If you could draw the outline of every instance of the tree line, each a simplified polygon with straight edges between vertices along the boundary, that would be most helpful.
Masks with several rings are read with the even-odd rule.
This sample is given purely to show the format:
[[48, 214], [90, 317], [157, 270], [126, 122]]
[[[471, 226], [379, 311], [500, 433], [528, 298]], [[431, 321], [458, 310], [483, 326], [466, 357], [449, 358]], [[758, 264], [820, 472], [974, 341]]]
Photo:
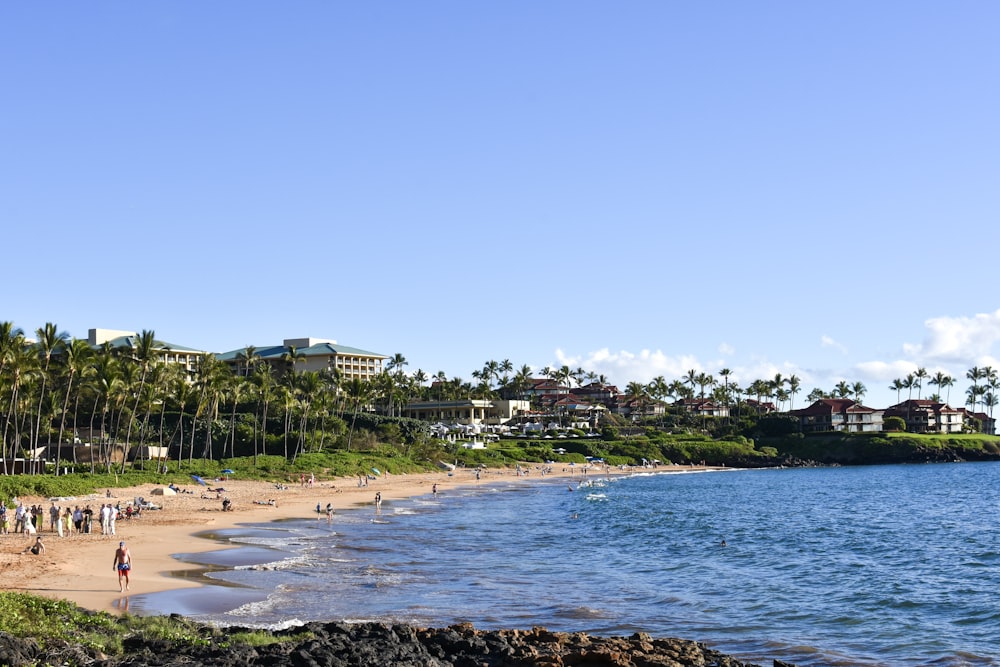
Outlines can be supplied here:
[[[344, 376], [334, 366], [322, 371], [296, 371], [303, 355], [291, 346], [276, 364], [262, 359], [251, 346], [239, 353], [234, 369], [211, 354], [198, 355], [193, 369], [159, 360], [164, 351], [150, 329], [134, 335], [131, 346], [90, 345], [88, 340], [73, 338], [50, 322], [36, 330], [33, 342], [12, 322], [0, 322], [0, 401], [2, 457], [5, 474], [9, 460], [55, 443], [74, 442], [79, 433], [89, 434], [86, 440], [99, 451], [98, 459], [110, 468], [111, 448], [123, 449], [119, 469], [124, 471], [132, 448], [143, 445], [173, 448], [179, 458], [224, 458], [248, 447], [254, 456], [278, 453], [293, 459], [299, 452], [354, 447], [359, 413], [374, 411], [390, 417], [400, 416], [408, 402], [476, 398], [529, 398], [536, 378], [545, 378], [561, 386], [609, 386], [607, 377], [580, 368], [515, 366], [510, 360], [488, 361], [471, 373], [472, 382], [443, 373], [406, 372], [407, 360], [401, 353], [387, 358], [383, 371], [370, 380]], [[724, 406], [772, 403], [778, 411], [792, 410], [803, 385], [796, 375], [754, 380], [743, 387], [732, 379], [732, 370], [723, 367], [716, 376], [694, 369], [671, 381], [660, 375], [647, 383], [629, 382], [622, 393], [631, 401], [668, 403], [691, 398], [710, 399]], [[1000, 400], [1000, 382], [997, 371], [988, 366], [969, 369], [965, 405], [991, 413]], [[941, 372], [931, 375], [921, 368], [889, 385], [900, 400], [903, 390], [921, 399], [925, 383], [949, 394], [956, 380]], [[867, 391], [864, 383], [841, 381], [828, 391], [815, 388], [805, 398], [810, 402], [823, 398], [849, 398], [861, 403]], [[55, 447], [56, 470], [62, 464], [63, 447]], [[942, 402], [940, 392], [927, 397]]]

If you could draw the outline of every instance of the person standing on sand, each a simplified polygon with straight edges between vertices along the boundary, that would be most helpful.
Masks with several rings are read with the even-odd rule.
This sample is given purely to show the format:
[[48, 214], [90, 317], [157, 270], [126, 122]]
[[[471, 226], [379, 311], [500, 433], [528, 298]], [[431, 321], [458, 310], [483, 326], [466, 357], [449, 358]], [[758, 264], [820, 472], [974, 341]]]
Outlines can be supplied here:
[[[129, 590], [129, 573], [131, 569], [131, 555], [129, 549], [125, 546], [125, 542], [121, 541], [118, 548], [115, 553], [113, 569], [117, 569], [120, 592], [124, 592], [125, 590]], [[122, 586], [122, 579], [124, 575], [124, 589]]]

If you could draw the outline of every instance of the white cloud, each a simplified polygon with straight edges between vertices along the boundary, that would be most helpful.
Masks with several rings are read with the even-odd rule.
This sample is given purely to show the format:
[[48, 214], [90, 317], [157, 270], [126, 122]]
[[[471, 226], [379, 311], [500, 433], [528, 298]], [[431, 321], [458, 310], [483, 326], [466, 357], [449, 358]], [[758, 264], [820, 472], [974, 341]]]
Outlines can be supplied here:
[[843, 354], [847, 354], [848, 350], [844, 345], [836, 341], [832, 338], [824, 334], [821, 338], [821, 345], [824, 347], [832, 347], [838, 350]]
[[632, 381], [646, 383], [655, 377], [662, 375], [668, 380], [678, 379], [685, 375], [690, 368], [703, 372], [702, 366], [697, 359], [689, 355], [670, 357], [659, 351], [643, 350], [637, 353], [622, 350], [614, 353], [605, 347], [582, 356], [568, 356], [559, 348], [555, 353], [560, 365], [567, 365], [572, 368], [579, 367], [608, 377], [612, 382], [623, 386]]
[[718, 349], [719, 353], [725, 356], [732, 356], [735, 352], [735, 348], [731, 345], [724, 342], [720, 344]]
[[865, 380], [872, 380], [882, 382], [890, 382], [894, 379], [903, 378], [907, 375], [917, 370], [917, 365], [910, 361], [899, 360], [891, 362], [877, 361], [862, 362], [855, 365], [854, 369], [859, 376]]
[[939, 317], [926, 320], [925, 325], [927, 332], [923, 342], [919, 344], [904, 344], [903, 349], [907, 356], [928, 361], [936, 361], [944, 363], [959, 363], [974, 366], [986, 358], [991, 358], [992, 347], [1000, 338], [1000, 309], [992, 313], [978, 314], [971, 317]]

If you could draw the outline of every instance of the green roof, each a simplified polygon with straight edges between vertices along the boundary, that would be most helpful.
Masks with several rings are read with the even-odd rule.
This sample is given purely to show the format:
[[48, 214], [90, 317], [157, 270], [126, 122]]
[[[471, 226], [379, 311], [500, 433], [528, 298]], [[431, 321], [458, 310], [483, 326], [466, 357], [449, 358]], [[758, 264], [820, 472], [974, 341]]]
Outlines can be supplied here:
[[[296, 348], [296, 353], [304, 357], [321, 356], [362, 356], [380, 358], [389, 358], [385, 355], [348, 346], [323, 342], [304, 348]], [[263, 360], [278, 359], [290, 349], [282, 344], [277, 346], [254, 347], [255, 355]], [[215, 355], [220, 361], [234, 361], [248, 349], [246, 347]]]
[[[96, 349], [102, 348], [105, 344], [109, 345], [112, 349], [134, 349], [138, 336], [136, 335], [127, 335], [113, 338], [108, 340], [104, 343], [92, 346]], [[154, 349], [162, 351], [166, 350], [178, 352], [187, 352], [201, 354], [205, 354], [205, 351], [154, 339], [153, 345]]]

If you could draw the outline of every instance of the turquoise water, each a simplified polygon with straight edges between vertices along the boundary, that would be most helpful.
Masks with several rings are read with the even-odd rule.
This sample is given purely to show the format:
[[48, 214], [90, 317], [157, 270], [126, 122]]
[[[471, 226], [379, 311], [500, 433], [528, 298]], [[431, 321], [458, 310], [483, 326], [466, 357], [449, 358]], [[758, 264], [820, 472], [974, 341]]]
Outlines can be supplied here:
[[625, 635], [637, 631], [697, 640], [743, 659], [763, 663], [777, 657], [802, 665], [999, 665], [1000, 657], [1000, 551], [997, 514], [1000, 509], [1000, 463], [738, 471], [589, 478], [555, 479], [524, 485], [492, 479], [443, 494], [384, 504], [378, 515], [371, 506], [336, 515], [333, 525], [311, 518], [227, 531], [214, 537], [245, 545], [244, 549], [192, 556], [209, 567], [217, 586], [141, 597], [133, 610], [180, 613], [222, 623], [276, 626], [298, 621], [388, 619], [433, 626], [469, 621], [482, 628], [544, 626], [559, 630]]

